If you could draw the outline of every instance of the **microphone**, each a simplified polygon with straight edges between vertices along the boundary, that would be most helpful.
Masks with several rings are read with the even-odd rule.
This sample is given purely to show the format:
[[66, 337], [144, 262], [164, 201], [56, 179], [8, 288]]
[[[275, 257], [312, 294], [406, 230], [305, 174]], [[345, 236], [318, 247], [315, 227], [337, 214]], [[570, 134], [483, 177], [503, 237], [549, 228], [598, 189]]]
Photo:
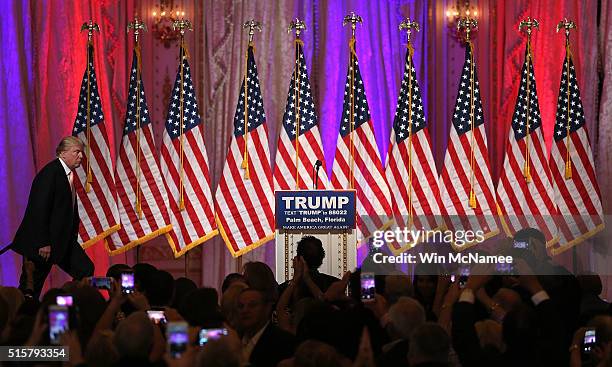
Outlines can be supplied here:
[[322, 164], [321, 160], [317, 160], [313, 168], [313, 189], [318, 189], [318, 171]]

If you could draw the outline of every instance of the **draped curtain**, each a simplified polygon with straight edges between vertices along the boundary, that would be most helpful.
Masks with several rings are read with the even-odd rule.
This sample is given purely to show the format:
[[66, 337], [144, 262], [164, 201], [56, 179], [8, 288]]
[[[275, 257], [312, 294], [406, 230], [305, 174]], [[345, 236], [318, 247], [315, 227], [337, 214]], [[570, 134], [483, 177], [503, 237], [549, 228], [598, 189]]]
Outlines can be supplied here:
[[[243, 77], [247, 36], [241, 24], [252, 17], [263, 22], [262, 32], [255, 35], [256, 58], [270, 134], [269, 139], [273, 161], [293, 65], [294, 36], [286, 31], [289, 21], [298, 16], [309, 27], [302, 37], [322, 135], [326, 165], [331, 170], [341, 112], [348, 59], [349, 27], [342, 27], [342, 18], [352, 10], [363, 17], [364, 22], [356, 28], [357, 52], [381, 157], [385, 161], [406, 51], [405, 35], [396, 29], [401, 20], [408, 16], [420, 23], [421, 30], [413, 35], [414, 57], [438, 170], [442, 168], [450, 126], [450, 112], [453, 107], [465, 49], [452, 37], [445, 11], [456, 1], [388, 0], [384, 1], [324, 0], [266, 1], [261, 0], [176, 0], [172, 3], [185, 11], [195, 30], [186, 34], [200, 110], [203, 117], [213, 190], [219, 181], [231, 132], [239, 85]], [[6, 189], [0, 192], [1, 221], [0, 238], [5, 244], [11, 240], [25, 208], [32, 175], [53, 157], [56, 141], [70, 133], [77, 106], [78, 90], [84, 69], [86, 36], [78, 32], [81, 24], [92, 17], [101, 27], [100, 35], [95, 36], [96, 67], [113, 157], [120, 140], [127, 92], [127, 69], [131, 60], [132, 37], [125, 34], [125, 25], [138, 13], [150, 27], [143, 39], [143, 76], [157, 143], [161, 143], [167, 105], [167, 87], [175, 78], [178, 50], [176, 41], [167, 47], [152, 34], [152, 11], [161, 0], [54, 0], [42, 1], [10, 0], [0, 5], [2, 49], [1, 110], [2, 121], [0, 176]], [[612, 179], [609, 169], [612, 163], [611, 93], [612, 61], [608, 61], [612, 48], [611, 8], [607, 0], [546, 0], [488, 1], [471, 1], [479, 9], [479, 30], [474, 42], [493, 174], [496, 181], [503, 162], [509, 124], [514, 107], [526, 40], [518, 30], [518, 23], [528, 15], [539, 20], [541, 28], [533, 34], [534, 64], [545, 135], [550, 147], [564, 48], [564, 36], [555, 32], [556, 24], [565, 16], [575, 21], [578, 27], [572, 34], [572, 47], [598, 174], [604, 197], [611, 195]], [[264, 261], [274, 267], [274, 244], [259, 247], [238, 261], [232, 258], [219, 237], [193, 250], [187, 259], [173, 260], [164, 239], [154, 240], [142, 247], [139, 259], [170, 267], [177, 276], [185, 266], [185, 273], [205, 285], [218, 287], [224, 276], [248, 260]], [[136, 250], [109, 259], [100, 243], [88, 250], [101, 273], [112, 263], [136, 261]], [[585, 267], [606, 261], [606, 245], [581, 245], [578, 258]], [[19, 258], [9, 254], [2, 256], [1, 284], [17, 283]], [[59, 284], [66, 278], [54, 271], [51, 284]], [[612, 210], [604, 200], [606, 213]]]

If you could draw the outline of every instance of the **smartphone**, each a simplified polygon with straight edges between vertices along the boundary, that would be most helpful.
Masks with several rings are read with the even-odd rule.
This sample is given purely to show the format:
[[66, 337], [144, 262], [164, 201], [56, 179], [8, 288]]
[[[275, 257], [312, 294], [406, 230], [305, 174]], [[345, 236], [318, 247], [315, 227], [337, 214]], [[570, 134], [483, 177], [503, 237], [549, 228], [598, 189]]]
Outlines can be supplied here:
[[70, 326], [69, 322], [70, 318], [69, 310], [68, 306], [53, 305], [49, 305], [48, 309], [49, 329], [49, 333], [50, 343], [53, 345], [60, 345], [61, 343], [60, 339], [63, 333], [69, 330]]
[[527, 241], [514, 241], [513, 244], [513, 248], [522, 249], [529, 249], [529, 242]]
[[73, 306], [73, 299], [72, 295], [59, 295], [57, 296], [56, 297], [56, 304], [59, 306], [66, 306], [68, 307]]
[[597, 342], [596, 334], [596, 330], [594, 328], [590, 328], [585, 331], [585, 333], [583, 341], [583, 353], [588, 354], [590, 354], [593, 348]]
[[453, 283], [455, 282], [456, 278], [457, 277], [453, 274], [451, 274], [450, 277], [450, 282]]
[[360, 280], [361, 286], [361, 300], [365, 302], [369, 302], [374, 300], [376, 292], [375, 283], [375, 277], [374, 273], [362, 272]]
[[225, 328], [216, 328], [208, 329], [204, 328], [200, 330], [199, 334], [199, 338], [198, 342], [199, 346], [204, 346], [208, 341], [212, 340], [216, 340], [224, 336], [228, 335], [228, 330]]
[[185, 322], [169, 322], [166, 330], [168, 350], [171, 358], [179, 358], [186, 351], [189, 340], [188, 329], [188, 324]]
[[90, 281], [90, 285], [98, 289], [102, 289], [111, 290], [112, 278], [108, 277], [92, 277]]
[[132, 271], [123, 271], [121, 274], [121, 287], [122, 293], [126, 294], [130, 294], [135, 292], [134, 272]]
[[166, 324], [167, 322], [164, 310], [157, 309], [147, 310], [147, 314], [149, 318], [153, 323], [157, 325], [162, 324]]

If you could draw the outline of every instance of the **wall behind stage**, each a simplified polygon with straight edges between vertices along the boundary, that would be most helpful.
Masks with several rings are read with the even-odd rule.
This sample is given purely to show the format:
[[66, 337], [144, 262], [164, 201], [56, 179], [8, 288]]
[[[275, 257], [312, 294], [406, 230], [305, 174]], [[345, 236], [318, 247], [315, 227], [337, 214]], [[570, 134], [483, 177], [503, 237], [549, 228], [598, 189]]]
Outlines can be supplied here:
[[[442, 165], [464, 52], [463, 48], [451, 35], [444, 12], [456, 1], [421, 1], [397, 0], [377, 1], [337, 0], [249, 1], [175, 0], [175, 4], [193, 21], [194, 31], [186, 34], [200, 110], [205, 122], [205, 134], [213, 185], [219, 180], [226, 152], [242, 74], [247, 37], [240, 25], [250, 17], [263, 21], [263, 31], [255, 35], [256, 55], [270, 133], [270, 147], [273, 159], [293, 62], [293, 37], [285, 32], [289, 21], [296, 16], [306, 21], [308, 29], [303, 35], [306, 57], [322, 133], [327, 169], [331, 170], [341, 112], [341, 103], [348, 59], [349, 30], [341, 26], [343, 16], [353, 10], [365, 19], [357, 31], [357, 50], [381, 155], [385, 159], [403, 66], [406, 38], [396, 30], [399, 23], [407, 15], [421, 23], [421, 31], [414, 36], [415, 62], [439, 171]], [[99, 24], [102, 32], [95, 36], [96, 68], [107, 125], [114, 138], [110, 143], [113, 157], [120, 140], [127, 94], [127, 81], [133, 38], [125, 34], [125, 25], [138, 13], [150, 28], [143, 38], [143, 77], [158, 147], [163, 132], [167, 102], [176, 73], [178, 50], [176, 41], [166, 46], [152, 33], [152, 13], [159, 0], [60, 0], [39, 1], [11, 0], [0, 3], [0, 26], [2, 45], [0, 92], [1, 155], [0, 174], [4, 189], [0, 191], [0, 243], [9, 243], [25, 210], [30, 183], [34, 173], [53, 157], [55, 146], [61, 137], [70, 133], [76, 112], [77, 93], [84, 70], [86, 34], [79, 34], [81, 24], [91, 18]], [[612, 196], [612, 167], [611, 84], [612, 62], [608, 56], [612, 50], [612, 10], [608, 0], [551, 0], [485, 1], [471, 1], [478, 6], [480, 27], [475, 43], [477, 63], [486, 122], [493, 175], [499, 177], [524, 54], [525, 38], [517, 30], [520, 20], [530, 15], [541, 22], [533, 38], [537, 85], [546, 139], [550, 147], [564, 49], [563, 36], [553, 30], [563, 16], [575, 20], [579, 28], [571, 37], [589, 132], [596, 158], [596, 167], [604, 198]], [[236, 270], [237, 264], [218, 237], [191, 251], [187, 259], [174, 260], [165, 240], [156, 239], [139, 249], [139, 259], [216, 287], [226, 273]], [[136, 250], [109, 259], [100, 243], [88, 250], [101, 274], [112, 263], [136, 261]], [[21, 260], [10, 253], [1, 257], [0, 284], [16, 284]], [[582, 265], [600, 260], [608, 245], [583, 244]], [[259, 260], [274, 264], [274, 248], [270, 243], [244, 256], [242, 261]], [[66, 279], [60, 272], [53, 272], [50, 281], [56, 286]], [[612, 212], [609, 202], [604, 200], [606, 213]]]

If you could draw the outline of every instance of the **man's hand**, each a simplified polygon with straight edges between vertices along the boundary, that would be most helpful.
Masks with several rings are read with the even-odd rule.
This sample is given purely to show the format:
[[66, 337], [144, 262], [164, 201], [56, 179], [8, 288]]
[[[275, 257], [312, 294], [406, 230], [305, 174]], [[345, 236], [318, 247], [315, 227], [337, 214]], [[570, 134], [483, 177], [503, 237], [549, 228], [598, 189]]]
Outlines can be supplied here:
[[38, 249], [38, 254], [47, 261], [49, 260], [51, 252], [51, 247], [50, 245], [48, 246], [42, 247]]
[[349, 270], [344, 275], [342, 279], [331, 284], [327, 291], [324, 294], [324, 300], [331, 302], [345, 300], [350, 298], [345, 295], [345, 291], [349, 281], [351, 273]]

